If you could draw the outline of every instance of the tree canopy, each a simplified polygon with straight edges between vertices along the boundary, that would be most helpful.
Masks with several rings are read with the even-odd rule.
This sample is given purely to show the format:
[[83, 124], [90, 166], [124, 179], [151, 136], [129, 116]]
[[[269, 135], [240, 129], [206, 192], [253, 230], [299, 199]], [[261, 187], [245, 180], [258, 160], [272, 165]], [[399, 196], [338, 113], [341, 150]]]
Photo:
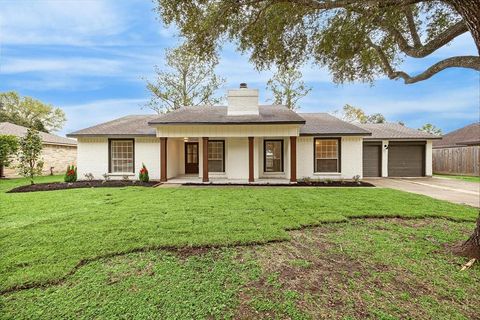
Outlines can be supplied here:
[[442, 130], [434, 125], [429, 123], [425, 124], [418, 130], [425, 132], [436, 135], [440, 135], [442, 134]]
[[311, 88], [307, 87], [302, 80], [302, 73], [294, 68], [289, 67], [287, 68], [280, 68], [267, 83], [267, 89], [269, 89], [273, 95], [273, 99], [274, 103], [284, 105], [291, 110], [295, 110], [299, 108], [298, 104], [298, 100], [307, 95], [311, 90]]
[[11, 91], [9, 92], [0, 93], [0, 122], [8, 122], [45, 132], [57, 131], [62, 128], [66, 120], [65, 113], [59, 108], [54, 107], [50, 104], [46, 104], [36, 99], [27, 96], [21, 97], [17, 92]]
[[267, 69], [273, 64], [278, 66], [297, 65], [309, 62], [328, 67], [336, 83], [355, 81], [372, 82], [378, 77], [385, 75], [392, 79], [403, 79], [405, 83], [413, 83], [427, 79], [447, 68], [458, 67], [480, 70], [480, 56], [452, 56], [437, 62], [419, 74], [411, 75], [400, 69], [404, 57], [422, 58], [449, 44], [455, 38], [467, 32], [471, 33], [480, 53], [480, 3], [476, 0], [297, 0], [284, 1], [270, 0], [204, 0], [188, 1], [158, 0], [157, 11], [166, 24], [176, 24], [196, 53], [203, 56], [213, 56], [226, 41], [234, 42], [241, 52], [249, 54], [251, 60], [258, 69]]
[[156, 67], [156, 80], [153, 82], [147, 81], [147, 89], [151, 92], [152, 96], [150, 101], [147, 106], [158, 113], [171, 111], [179, 108], [185, 106], [211, 105], [219, 102], [223, 99], [215, 96], [216, 91], [226, 81], [215, 74], [215, 68], [218, 62], [216, 56], [206, 59], [202, 59], [186, 46], [183, 45], [176, 48], [167, 50], [165, 54], [167, 68], [163, 69]]
[[352, 105], [347, 104], [340, 110], [336, 110], [333, 114], [339, 117], [343, 120], [349, 122], [355, 122], [364, 124], [367, 123], [385, 123], [386, 119], [381, 113], [367, 114], [362, 108], [352, 106]]

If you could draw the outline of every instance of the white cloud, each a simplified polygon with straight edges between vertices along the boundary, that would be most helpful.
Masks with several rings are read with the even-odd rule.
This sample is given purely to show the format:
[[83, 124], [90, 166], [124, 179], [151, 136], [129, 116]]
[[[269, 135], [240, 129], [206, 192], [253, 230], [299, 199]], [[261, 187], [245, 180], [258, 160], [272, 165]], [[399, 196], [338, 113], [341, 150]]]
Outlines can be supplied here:
[[110, 75], [120, 72], [122, 63], [119, 61], [109, 59], [87, 58], [50, 58], [46, 59], [26, 58], [15, 58], [13, 59], [4, 59], [2, 64], [0, 67], [0, 72], [4, 74], [11, 74], [31, 72], [65, 72], [72, 75]]
[[146, 99], [130, 98], [124, 99], [111, 99], [97, 100], [81, 104], [61, 106], [65, 112], [67, 117], [67, 122], [65, 127], [59, 134], [64, 134], [118, 118], [128, 115], [137, 114], [152, 114], [152, 111], [143, 107], [147, 101]]
[[18, 1], [3, 0], [0, 12], [0, 43], [5, 44], [55, 44], [84, 45], [89, 44], [97, 37], [107, 37], [122, 33], [126, 24], [125, 18], [129, 15], [123, 15], [114, 3], [106, 0], [85, 0], [81, 1], [53, 0], [32, 1], [28, 0]]

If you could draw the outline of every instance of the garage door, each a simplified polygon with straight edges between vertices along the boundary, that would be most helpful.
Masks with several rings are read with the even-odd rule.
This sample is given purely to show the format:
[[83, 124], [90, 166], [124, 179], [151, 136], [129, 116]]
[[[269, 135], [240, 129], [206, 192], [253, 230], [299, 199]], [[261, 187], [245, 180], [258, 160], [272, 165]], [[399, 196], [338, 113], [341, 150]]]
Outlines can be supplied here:
[[381, 144], [377, 143], [363, 143], [363, 177], [381, 177]]
[[393, 177], [415, 177], [424, 176], [425, 171], [424, 167], [425, 159], [425, 142], [414, 143], [410, 142], [409, 143], [401, 142], [390, 142], [388, 150], [388, 176]]

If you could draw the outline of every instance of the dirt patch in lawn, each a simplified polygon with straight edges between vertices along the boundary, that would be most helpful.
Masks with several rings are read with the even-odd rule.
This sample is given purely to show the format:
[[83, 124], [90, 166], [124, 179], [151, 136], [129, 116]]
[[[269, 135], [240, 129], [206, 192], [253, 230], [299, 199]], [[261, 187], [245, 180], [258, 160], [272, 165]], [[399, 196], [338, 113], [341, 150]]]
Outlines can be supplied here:
[[81, 181], [73, 182], [69, 183], [65, 182], [43, 183], [31, 185], [27, 185], [14, 188], [7, 192], [8, 193], [34, 192], [39, 191], [47, 191], [60, 190], [82, 188], [91, 188], [114, 187], [127, 187], [132, 186], [149, 187], [153, 187], [159, 184], [159, 182], [153, 181], [148, 182], [134, 181], [126, 181], [118, 180], [112, 181], [96, 180], [91, 181]]
[[[339, 232], [339, 225], [331, 225], [290, 231], [291, 241], [248, 248], [239, 252], [239, 259], [243, 260], [247, 258], [257, 261], [262, 271], [260, 276], [246, 285], [239, 295], [240, 303], [236, 311], [236, 318], [244, 319], [259, 318], [278, 318], [291, 317], [294, 312], [316, 319], [334, 319], [348, 317], [357, 319], [370, 318], [378, 318], [385, 312], [392, 314], [403, 315], [408, 318], [431, 318], [428, 307], [423, 308], [418, 306], [419, 301], [434, 301], [432, 305], [445, 303], [461, 312], [466, 316], [473, 316], [471, 301], [468, 306], [443, 292], [449, 289], [411, 272], [409, 266], [399, 267], [389, 261], [381, 262], [371, 260], [367, 257], [359, 259], [353, 258], [341, 243], [332, 243], [326, 235]], [[387, 219], [393, 224], [398, 224], [412, 228], [420, 228], [436, 222], [428, 218], [421, 221], [404, 221], [400, 219]], [[445, 254], [444, 249], [431, 254]], [[401, 306], [400, 311], [390, 306]], [[375, 227], [375, 220], [370, 227]]]

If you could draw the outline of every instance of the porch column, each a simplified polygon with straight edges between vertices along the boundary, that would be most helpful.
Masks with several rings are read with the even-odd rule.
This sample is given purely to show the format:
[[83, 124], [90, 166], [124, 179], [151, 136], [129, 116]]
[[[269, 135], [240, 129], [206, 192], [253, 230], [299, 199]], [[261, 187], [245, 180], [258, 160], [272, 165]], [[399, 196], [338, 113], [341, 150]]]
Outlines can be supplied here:
[[248, 137], [249, 147], [249, 182], [254, 182], [254, 137]]
[[205, 182], [209, 182], [208, 169], [208, 137], [203, 137], [202, 139], [203, 147], [202, 145], [203, 163], [203, 174], [202, 181]]
[[297, 166], [296, 144], [296, 142], [297, 136], [291, 136], [290, 139], [290, 166], [291, 164], [290, 171], [290, 182], [296, 182], [297, 180], [296, 174]]
[[160, 140], [160, 158], [161, 162], [160, 179], [161, 182], [166, 182], [167, 180], [167, 138], [165, 137], [161, 137]]

